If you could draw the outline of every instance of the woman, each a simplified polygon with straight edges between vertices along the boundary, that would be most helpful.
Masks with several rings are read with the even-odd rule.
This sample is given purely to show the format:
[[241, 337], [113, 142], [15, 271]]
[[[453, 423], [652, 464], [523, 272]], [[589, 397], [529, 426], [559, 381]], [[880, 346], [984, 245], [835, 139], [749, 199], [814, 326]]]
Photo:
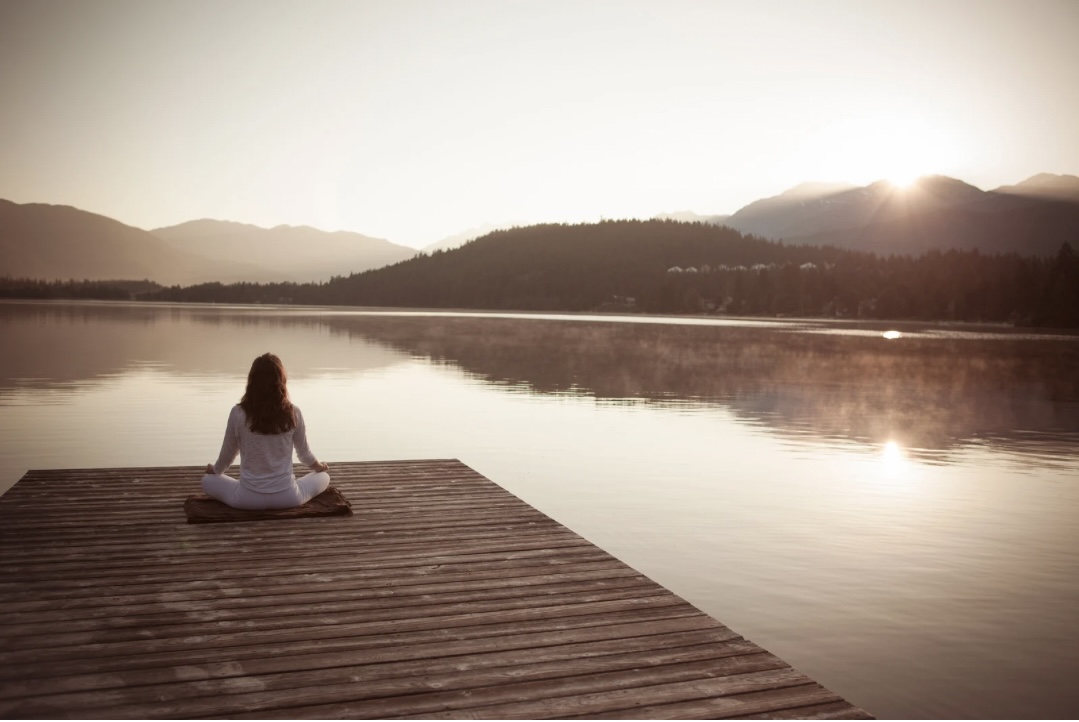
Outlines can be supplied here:
[[[232, 507], [242, 509], [282, 509], [300, 506], [327, 489], [330, 482], [326, 464], [319, 462], [308, 446], [304, 422], [300, 409], [290, 402], [286, 386], [287, 378], [283, 365], [276, 355], [267, 353], [254, 360], [249, 373], [245, 393], [239, 404], [232, 408], [219, 457], [216, 463], [207, 465], [201, 486], [206, 493]], [[299, 479], [295, 478], [292, 461], [293, 449], [299, 459], [315, 471]], [[239, 481], [223, 474], [236, 459], [238, 453], [240, 458], [241, 471]]]

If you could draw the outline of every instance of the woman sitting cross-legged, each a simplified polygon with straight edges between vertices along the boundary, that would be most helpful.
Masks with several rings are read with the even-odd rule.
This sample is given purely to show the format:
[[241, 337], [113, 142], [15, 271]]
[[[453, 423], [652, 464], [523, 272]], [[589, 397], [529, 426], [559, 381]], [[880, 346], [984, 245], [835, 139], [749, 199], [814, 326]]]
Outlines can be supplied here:
[[[220, 454], [216, 463], [207, 465], [201, 486], [208, 495], [238, 509], [286, 509], [302, 505], [327, 489], [330, 482], [326, 464], [319, 462], [308, 446], [304, 421], [300, 409], [290, 402], [287, 390], [287, 376], [278, 356], [267, 353], [255, 359], [249, 373], [245, 393], [240, 402], [231, 410]], [[294, 476], [292, 459], [294, 449], [297, 457], [315, 471], [299, 479]], [[240, 476], [239, 481], [224, 474], [239, 454], [240, 459]]]

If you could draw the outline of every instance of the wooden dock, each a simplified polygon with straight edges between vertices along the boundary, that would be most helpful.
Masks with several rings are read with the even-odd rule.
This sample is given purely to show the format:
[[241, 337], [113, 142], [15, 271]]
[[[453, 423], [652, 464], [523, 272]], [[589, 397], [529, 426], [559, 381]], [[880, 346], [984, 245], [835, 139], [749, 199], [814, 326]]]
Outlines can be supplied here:
[[200, 467], [30, 471], [0, 499], [0, 716], [8, 718], [400, 718], [869, 718], [857, 708], [454, 459], [331, 464], [332, 481], [352, 501], [354, 516], [220, 524], [186, 524], [181, 503], [197, 489]]

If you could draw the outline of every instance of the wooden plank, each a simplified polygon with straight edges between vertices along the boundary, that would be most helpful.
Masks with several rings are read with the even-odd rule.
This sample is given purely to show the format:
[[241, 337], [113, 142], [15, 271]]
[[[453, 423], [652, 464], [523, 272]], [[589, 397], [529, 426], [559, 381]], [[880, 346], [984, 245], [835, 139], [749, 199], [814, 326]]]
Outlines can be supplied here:
[[[478, 510], [473, 512], [461, 512], [452, 518], [437, 513], [400, 515], [387, 512], [382, 514], [364, 509], [362, 514], [356, 514], [373, 528], [389, 531], [400, 529], [437, 527], [454, 527], [458, 519], [465, 524], [482, 524], [491, 522], [491, 515]], [[65, 534], [98, 526], [88, 519], [73, 516], [60, 519], [42, 519], [36, 522], [25, 520], [10, 524], [0, 536], [0, 540], [10, 539], [15, 542], [26, 538], [28, 534], [47, 535]], [[158, 514], [148, 520], [137, 515], [114, 514], [110, 516], [108, 524], [110, 531], [120, 534], [126, 533], [136, 539], [142, 529], [158, 528], [163, 525], [186, 525], [186, 518], [182, 515], [182, 499], [174, 505], [177, 510]], [[500, 515], [510, 521], [541, 521], [543, 517], [533, 509], [513, 509]], [[272, 521], [247, 523], [248, 526], [273, 525]], [[317, 519], [302, 519], [295, 522], [311, 524], [321, 520]]]
[[[3, 653], [1, 679], [19, 679], [142, 669], [154, 666], [172, 668], [179, 674], [200, 675], [217, 662], [232, 665], [238, 660], [266, 659], [282, 655], [314, 654], [320, 657], [343, 651], [354, 653], [362, 650], [364, 661], [424, 659], [518, 649], [530, 649], [590, 641], [662, 636], [669, 633], [690, 631], [703, 635], [722, 630], [695, 615], [671, 616], [670, 608], [644, 609], [622, 612], [605, 612], [556, 618], [528, 619], [468, 626], [454, 626], [455, 618], [360, 624], [334, 629], [332, 635], [316, 628], [310, 634], [286, 633], [237, 635], [227, 640], [207, 638], [119, 645], [90, 645], [76, 649], [27, 650]], [[466, 616], [461, 621], [474, 622], [474, 616]], [[738, 636], [726, 629], [727, 639]]]
[[527, 609], [537, 616], [560, 616], [572, 613], [590, 603], [606, 603], [612, 612], [647, 606], [689, 606], [673, 595], [640, 591], [630, 594], [618, 591], [595, 591], [585, 596], [580, 593], [574, 594], [485, 598], [470, 595], [467, 601], [426, 600], [416, 605], [401, 605], [388, 598], [342, 604], [327, 604], [298, 611], [295, 605], [285, 605], [281, 614], [259, 608], [247, 614], [180, 615], [174, 614], [126, 616], [119, 607], [115, 616], [107, 615], [62, 623], [48, 622], [7, 625], [0, 630], [0, 643], [8, 650], [154, 639], [176, 636], [222, 635], [244, 631], [287, 629], [315, 618], [318, 626], [346, 625], [358, 621], [380, 621], [409, 619], [417, 616], [472, 615], [476, 620], [495, 620], [511, 610]]
[[[572, 532], [554, 525], [534, 511], [519, 510], [511, 511], [495, 522], [479, 513], [481, 507], [466, 513], [456, 513], [452, 516], [398, 512], [394, 514], [373, 512], [362, 508], [357, 510], [352, 524], [330, 517], [291, 520], [289, 524], [276, 524], [272, 521], [228, 524], [220, 527], [220, 536], [209, 533], [206, 527], [185, 524], [185, 520], [175, 520], [170, 524], [146, 524], [142, 529], [111, 526], [108, 538], [87, 533], [94, 528], [83, 521], [81, 525], [64, 534], [64, 538], [102, 546], [121, 544], [130, 540], [144, 540], [148, 543], [164, 544], [180, 539], [188, 542], [253, 539], [275, 539], [291, 536], [295, 538], [334, 536], [340, 539], [371, 542], [381, 540], [390, 531], [420, 536], [435, 534], [461, 535], [480, 531], [509, 533], [513, 529], [543, 529], [548, 532], [577, 537]], [[39, 527], [30, 525], [28, 532], [38, 542], [35, 546], [45, 553], [55, 550], [56, 537], [33, 532]], [[11, 542], [27, 537], [9, 532], [1, 537], [12, 537]], [[77, 526], [79, 519], [71, 519]]]
[[[657, 660], [656, 655], [667, 654], [683, 659], [696, 654], [721, 656], [754, 652], [759, 648], [725, 630], [697, 630], [636, 637], [622, 637], [536, 647], [514, 648], [463, 655], [442, 649], [443, 656], [397, 661], [371, 659], [365, 654], [343, 650], [321, 653], [292, 654], [246, 659], [241, 663], [211, 663], [197, 668], [184, 667], [185, 673], [178, 677], [173, 667], [144, 666], [124, 671], [124, 680], [128, 687], [176, 684], [193, 681], [190, 693], [223, 693], [217, 682], [238, 677], [265, 676], [286, 673], [299, 684], [315, 674], [314, 684], [326, 674], [343, 675], [342, 679], [353, 679], [352, 675], [362, 673], [366, 680], [419, 677], [419, 682], [433, 689], [446, 687], [450, 681], [436, 676], [468, 671], [516, 667], [541, 670], [546, 664], [555, 670], [568, 660], [586, 660], [595, 657], [613, 657], [615, 663], [641, 655]], [[45, 678], [34, 676], [11, 682], [8, 689], [12, 698], [46, 696], [60, 693], [116, 689], [115, 673], [88, 672], [68, 674]]]
[[[80, 579], [33, 583], [34, 589], [8, 593], [3, 597], [12, 601], [3, 607], [12, 611], [54, 608], [58, 605], [95, 606], [110, 595], [152, 595], [161, 601], [178, 602], [186, 600], [219, 599], [244, 595], [266, 589], [281, 588], [302, 591], [312, 585], [323, 591], [361, 587], [381, 593], [418, 585], [466, 582], [476, 588], [491, 586], [514, 586], [539, 583], [526, 578], [544, 573], [541, 568], [554, 566], [565, 574], [608, 569], [609, 573], [592, 578], [641, 577], [636, 572], [602, 557], [571, 555], [577, 549], [542, 549], [515, 553], [513, 560], [465, 560], [449, 565], [427, 564], [412, 566], [365, 569], [361, 564], [328, 566], [323, 568], [306, 565], [302, 571], [284, 572], [280, 575], [240, 574], [229, 575], [227, 570], [216, 570], [212, 573], [169, 576], [163, 573], [141, 574], [137, 576], [99, 577], [101, 598], [86, 595], [86, 590], [96, 586]], [[561, 552], [564, 557], [551, 559], [549, 555]], [[577, 565], [597, 565], [582, 568]]]
[[[657, 666], [617, 673], [561, 677], [537, 682], [508, 683], [475, 689], [356, 700], [342, 703], [313, 706], [293, 706], [288, 709], [290, 717], [300, 719], [338, 719], [407, 718], [426, 719], [459, 718], [507, 719], [528, 718], [540, 709], [544, 718], [560, 717], [579, 718], [592, 712], [603, 713], [625, 709], [641, 699], [656, 700], [681, 699], [685, 696], [728, 696], [740, 693], [778, 689], [806, 684], [807, 678], [767, 653], [715, 660], [708, 664], [673, 665], [669, 668]], [[263, 709], [229, 716], [241, 719], [257, 718], [273, 710]], [[355, 690], [354, 695], [361, 696], [363, 691]], [[719, 676], [710, 677], [709, 669]]]
[[[386, 700], [393, 703], [389, 716], [408, 718], [457, 718], [479, 716], [486, 718], [519, 718], [527, 715], [537, 698], [542, 699], [545, 714], [550, 716], [580, 718], [585, 716], [614, 714], [618, 716], [637, 717], [643, 710], [658, 711], [660, 702], [674, 702], [694, 697], [717, 701], [735, 695], [764, 691], [772, 691], [812, 684], [805, 676], [769, 655], [765, 656], [767, 664], [753, 665], [754, 657], [738, 657], [726, 668], [717, 670], [718, 676], [711, 676], [706, 673], [680, 680], [669, 681], [659, 676], [660, 683], [652, 684], [647, 671], [633, 679], [633, 684], [622, 686], [615, 680], [605, 680], [610, 688], [599, 691], [589, 691], [589, 679], [573, 685], [578, 680], [566, 680], [563, 685], [529, 689], [515, 701], [499, 704], [478, 704], [487, 700], [461, 695], [443, 695], [438, 701], [445, 711], [424, 710], [404, 715], [396, 714], [396, 710], [419, 707], [414, 700]], [[502, 695], [484, 695], [496, 699]]]
[[0, 717], [419, 717], [686, 716], [762, 715], [858, 718], [866, 714], [455, 460], [332, 463], [331, 478], [353, 504], [354, 517], [188, 526], [180, 505], [197, 487], [201, 466], [31, 471], [0, 499]]
[[[161, 489], [154, 489], [154, 494], [148, 494], [145, 484], [133, 489], [133, 483], [100, 485], [89, 489], [67, 488], [64, 497], [58, 497], [47, 487], [38, 491], [6, 497], [2, 503], [4, 508], [26, 508], [33, 504], [36, 508], [78, 512], [81, 508], [119, 510], [135, 505], [150, 507], [161, 504], [161, 500], [188, 496], [199, 492], [198, 480], [190, 485], [163, 484]], [[510, 505], [518, 502], [493, 489], [472, 486], [430, 487], [377, 491], [362, 481], [352, 482], [346, 480], [332, 479], [333, 485], [364, 496], [379, 506], [399, 506], [409, 502], [421, 501], [462, 506], [472, 500], [504, 505]], [[116, 499], [123, 499], [123, 508], [116, 509]]]
[[[818, 704], [804, 704], [800, 706], [786, 709], [773, 709], [766, 713], [762, 713], [740, 716], [741, 719], [788, 719], [811, 720], [834, 720], [871, 719], [871, 717], [862, 710], [853, 706], [844, 700]], [[826, 697], [827, 690], [816, 688], [822, 697]]]
[[[68, 618], [74, 610], [122, 605], [126, 606], [208, 602], [219, 608], [242, 606], [247, 598], [285, 593], [300, 601], [305, 594], [320, 598], [330, 592], [343, 599], [357, 592], [371, 596], [434, 594], [455, 591], [466, 586], [473, 590], [498, 589], [537, 584], [531, 577], [557, 571], [566, 574], [610, 569], [610, 574], [588, 580], [595, 582], [628, 584], [645, 578], [637, 574], [628, 574], [624, 567], [585, 548], [572, 556], [563, 550], [539, 550], [546, 555], [526, 556], [522, 554], [515, 559], [457, 563], [450, 565], [422, 565], [417, 567], [370, 570], [336, 569], [328, 573], [307, 572], [271, 577], [257, 575], [230, 579], [227, 588], [222, 583], [198, 578], [174, 580], [167, 578], [153, 582], [117, 584], [102, 576], [97, 596], [72, 596], [72, 592], [93, 586], [81, 584], [64, 587], [37, 585], [34, 591], [3, 595], [8, 601], [0, 601], [0, 624], [6, 623], [3, 615], [44, 611]], [[561, 558], [546, 556], [553, 551], [561, 551], [566, 555]], [[391, 580], [393, 585], [376, 583]]]
[[[591, 679], [592, 688], [600, 684], [604, 674], [625, 685], [645, 669], [657, 669], [656, 678], [698, 678], [702, 672], [716, 669], [721, 660], [742, 655], [757, 661], [740, 667], [773, 668], [784, 664], [744, 640], [724, 643], [660, 649], [647, 648], [636, 652], [584, 655], [584, 648], [573, 651], [583, 656], [547, 655], [547, 661], [538, 661], [534, 655], [518, 652], [514, 658], [502, 653], [470, 656], [466, 666], [457, 660], [431, 664], [413, 661], [381, 665], [364, 664], [299, 671], [288, 670], [272, 673], [249, 673], [242, 676], [190, 681], [170, 681], [131, 688], [42, 695], [0, 705], [1, 716], [46, 715], [56, 709], [97, 708], [103, 716], [156, 718], [176, 714], [178, 702], [183, 702], [183, 715], [203, 717], [303, 705], [475, 689], [529, 680], [559, 680], [568, 676]], [[503, 687], [509, 696], [518, 697], [521, 688]]]
[[[513, 560], [499, 560], [490, 555], [475, 555], [474, 559], [463, 557], [446, 564], [427, 564], [405, 560], [368, 569], [359, 564], [317, 567], [273, 577], [250, 574], [229, 576], [230, 569], [219, 569], [201, 578], [196, 573], [170, 578], [161, 574], [141, 574], [136, 577], [101, 577], [101, 597], [86, 596], [89, 585], [77, 584], [78, 579], [36, 584], [36, 589], [5, 595], [11, 602], [0, 605], [0, 609], [14, 612], [41, 609], [71, 609], [112, 604], [112, 599], [151, 595], [155, 600], [172, 602], [212, 599], [228, 607], [228, 597], [277, 593], [325, 593], [337, 590], [364, 589], [380, 595], [396, 589], [404, 593], [414, 593], [408, 587], [431, 584], [448, 585], [462, 583], [476, 589], [547, 582], [532, 578], [558, 573], [565, 575], [563, 581], [624, 577], [640, 577], [639, 573], [607, 558], [581, 554], [559, 558], [547, 555], [565, 549], [520, 551]], [[132, 604], [146, 600], [131, 599]]]
[[[153, 567], [164, 557], [173, 564], [186, 563], [211, 566], [232, 559], [242, 558], [246, 563], [291, 561], [274, 540], [246, 544], [239, 542], [225, 546], [201, 540], [179, 549], [174, 546], [154, 544], [111, 551], [107, 555], [95, 549], [42, 549], [38, 555], [14, 555], [0, 563], [0, 574], [18, 575], [23, 568], [38, 568], [52, 572], [73, 569], [120, 567], [126, 569]], [[538, 527], [507, 534], [465, 535], [460, 536], [444, 534], [414, 541], [403, 539], [397, 544], [380, 539], [355, 541], [340, 537], [322, 540], [322, 550], [330, 549], [329, 556], [319, 555], [324, 559], [335, 557], [348, 558], [362, 551], [368, 559], [378, 555], [386, 559], [407, 557], [452, 544], [456, 555], [477, 554], [508, 547], [513, 549], [588, 548], [592, 546], [578, 537]], [[425, 558], [443, 559], [449, 556], [444, 554]], [[304, 540], [310, 544], [321, 540], [309, 538]], [[284, 521], [264, 522], [271, 525]]]
[[[357, 514], [363, 530], [353, 530], [343, 525], [342, 534], [381, 533], [474, 527], [487, 527], [492, 525], [491, 515], [460, 515], [452, 519], [402, 515], [404, 514], [379, 516], [365, 511]], [[206, 538], [209, 533], [203, 526], [185, 524], [178, 516], [172, 524], [149, 523], [138, 526], [109, 526], [109, 538], [117, 541], [161, 537], [182, 539], [192, 535], [202, 535], [195, 538]], [[8, 541], [15, 543], [33, 541], [46, 544], [57, 539], [59, 533], [65, 539], [79, 540], [94, 538], [88, 521], [73, 519], [61, 529], [43, 529], [38, 525], [28, 524], [18, 532], [10, 531], [0, 534], [0, 544]], [[543, 524], [545, 519], [532, 510], [522, 510], [500, 515], [498, 524]], [[230, 535], [266, 533], [267, 528], [274, 528], [273, 522], [228, 525], [228, 529], [221, 529], [222, 539], [228, 539]], [[300, 529], [319, 529], [319, 524], [333, 519], [308, 518], [294, 521], [292, 525]]]
[[[174, 553], [199, 554], [221, 548], [224, 541], [239, 553], [253, 552], [270, 544], [301, 543], [346, 546], [353, 551], [382, 547], [415, 544], [429, 549], [459, 541], [514, 538], [538, 534], [563, 538], [577, 538], [569, 532], [532, 522], [494, 526], [463, 526], [459, 529], [431, 528], [400, 530], [392, 535], [378, 532], [351, 532], [330, 528], [306, 528], [306, 533], [298, 533], [295, 524], [284, 530], [255, 531], [247, 534], [223, 534], [220, 538], [202, 534], [143, 537], [136, 549], [130, 541], [118, 541], [114, 538], [88, 537], [73, 549], [71, 544], [35, 544], [10, 551], [10, 560], [38, 560], [47, 561], [107, 555], [111, 559], [140, 556], [140, 548], [149, 553], [169, 551]], [[182, 549], [177, 548], [177, 542], [182, 543]]]
[[0, 611], [1, 625], [14, 627], [44, 623], [62, 625], [85, 620], [115, 616], [118, 609], [130, 617], [138, 616], [141, 624], [151, 623], [155, 615], [181, 615], [191, 618], [203, 615], [217, 619], [272, 613], [274, 608], [316, 605], [321, 609], [346, 608], [383, 603], [406, 606], [437, 602], [446, 603], [468, 599], [490, 599], [519, 597], [524, 593], [537, 598], [597, 591], [625, 591], [630, 594], [643, 592], [651, 586], [647, 579], [639, 576], [616, 576], [603, 578], [548, 581], [537, 583], [527, 577], [516, 577], [517, 584], [505, 584], [496, 579], [480, 585], [469, 581], [444, 584], [434, 583], [401, 588], [334, 585], [333, 589], [322, 587], [318, 591], [275, 594], [276, 588], [263, 589], [256, 593], [239, 593], [234, 590], [224, 599], [221, 594], [209, 592], [197, 595], [182, 592], [166, 596], [150, 594], [111, 597], [88, 600], [66, 600], [61, 604], [42, 605], [31, 611]]
[[774, 688], [737, 694], [705, 696], [655, 705], [629, 706], [619, 709], [596, 713], [579, 715], [578, 719], [707, 719], [740, 718], [762, 716], [767, 719], [774, 713], [796, 719], [801, 718], [800, 710], [814, 708], [824, 704], [844, 703], [853, 714], [852, 719], [872, 719], [863, 711], [843, 701], [839, 696], [815, 683], [779, 688]]
[[447, 604], [436, 604], [418, 608], [381, 607], [376, 609], [358, 609], [354, 605], [346, 612], [309, 617], [300, 613], [293, 617], [253, 617], [245, 621], [175, 622], [159, 626], [146, 626], [120, 618], [115, 627], [105, 619], [86, 632], [51, 632], [48, 624], [32, 628], [28, 634], [9, 634], [0, 636], [0, 644], [9, 652], [26, 649], [42, 650], [54, 647], [74, 647], [128, 643], [165, 642], [172, 638], [189, 639], [210, 636], [220, 639], [235, 635], [294, 630], [299, 625], [312, 632], [327, 628], [331, 630], [348, 625], [383, 621], [406, 622], [421, 616], [428, 620], [454, 618], [477, 624], [490, 623], [525, 615], [529, 618], [555, 618], [603, 607], [613, 612], [642, 607], [673, 607], [672, 614], [691, 614], [685, 603], [669, 595], [658, 594], [654, 596], [638, 596], [614, 601], [584, 602], [568, 600], [520, 598]]

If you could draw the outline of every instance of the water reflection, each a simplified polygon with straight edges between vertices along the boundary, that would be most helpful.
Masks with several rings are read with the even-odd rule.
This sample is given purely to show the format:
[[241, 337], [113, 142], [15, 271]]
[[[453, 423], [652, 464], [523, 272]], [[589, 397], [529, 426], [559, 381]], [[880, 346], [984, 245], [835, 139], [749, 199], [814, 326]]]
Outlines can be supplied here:
[[[297, 378], [319, 373], [374, 371], [416, 359], [463, 369], [468, 375], [510, 393], [585, 396], [607, 406], [642, 404], [674, 410], [698, 406], [731, 410], [744, 424], [765, 427], [791, 444], [842, 445], [858, 442], [868, 453], [889, 441], [915, 459], [946, 464], [964, 448], [984, 444], [1036, 465], [1073, 463], [1079, 432], [1079, 339], [909, 328], [900, 331], [847, 324], [738, 322], [734, 323], [621, 323], [597, 319], [462, 315], [381, 314], [293, 309], [105, 304], [0, 303], [0, 324], [7, 349], [0, 367], [0, 404], [15, 404], [17, 389], [51, 388], [57, 401], [80, 388], [135, 369], [161, 368], [178, 375], [240, 378], [255, 354], [287, 344], [289, 373]], [[325, 343], [326, 338], [346, 338], [348, 343]]]
[[902, 344], [883, 339], [880, 332], [831, 334], [806, 333], [747, 326], [677, 326], [471, 318], [393, 318], [369, 317], [334, 317], [331, 325], [415, 355], [458, 365], [476, 377], [508, 389], [528, 388], [534, 394], [587, 394], [610, 404], [642, 402], [672, 408], [694, 404], [727, 407], [748, 423], [764, 424], [793, 443], [860, 442], [873, 449], [890, 440], [927, 462], [946, 463], [957, 450], [973, 443], [985, 443], [1020, 456], [1034, 452], [1037, 462], [1071, 460], [1079, 434], [1079, 339], [979, 334], [943, 336], [902, 334]]
[[[380, 343], [358, 340], [352, 345], [319, 343], [335, 331], [315, 316], [269, 313], [257, 308], [181, 306], [96, 303], [0, 303], [0, 330], [6, 347], [0, 365], [0, 404], [10, 397], [10, 391], [20, 388], [78, 389], [128, 372], [156, 368], [184, 376], [241, 377], [255, 356], [287, 341], [289, 348], [289, 374], [298, 377], [341, 369], [364, 371], [388, 367], [407, 360], [407, 356]], [[296, 331], [304, 331], [305, 343], [295, 344]], [[256, 346], [252, 334], [242, 332], [258, 330]]]
[[887, 441], [884, 445], [882, 449], [881, 455], [886, 465], [891, 468], [898, 468], [905, 459], [905, 455], [902, 449], [896, 441]]

